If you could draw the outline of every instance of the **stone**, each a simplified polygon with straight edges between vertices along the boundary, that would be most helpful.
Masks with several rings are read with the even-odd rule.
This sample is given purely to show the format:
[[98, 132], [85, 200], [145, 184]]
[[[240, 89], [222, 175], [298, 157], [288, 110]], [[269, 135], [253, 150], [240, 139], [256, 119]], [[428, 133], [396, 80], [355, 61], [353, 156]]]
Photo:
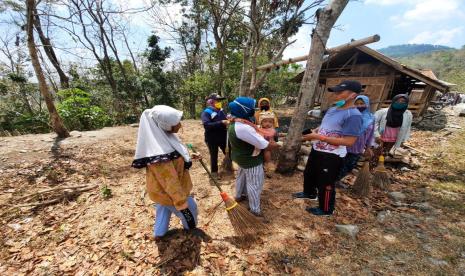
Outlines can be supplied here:
[[75, 130], [70, 132], [70, 136], [73, 137], [78, 138], [82, 136], [82, 133], [78, 131]]
[[427, 244], [423, 244], [422, 246], [425, 251], [430, 252], [432, 251], [432, 249], [431, 245]]
[[335, 226], [338, 231], [351, 237], [354, 239], [355, 239], [359, 231], [359, 227], [355, 225], [337, 225], [339, 224], [335, 225]]
[[430, 263], [436, 266], [447, 266], [448, 264], [449, 263], [443, 260], [436, 259], [431, 257], [427, 258], [429, 259]]
[[139, 126], [139, 124], [138, 123], [134, 123], [129, 125], [130, 127], [134, 127], [135, 128]]
[[391, 243], [395, 242], [397, 239], [395, 236], [388, 234], [389, 235], [384, 235], [383, 238], [387, 241]]
[[399, 192], [391, 192], [388, 194], [390, 198], [397, 202], [404, 200], [406, 197], [403, 193]]
[[377, 214], [377, 221], [381, 223], [383, 223], [387, 217], [389, 217], [391, 214], [390, 210], [386, 210], [388, 211], [382, 211]]
[[412, 207], [416, 209], [420, 210], [424, 212], [432, 211], [433, 209], [433, 207], [427, 202], [420, 202], [418, 203], [412, 203], [411, 206]]

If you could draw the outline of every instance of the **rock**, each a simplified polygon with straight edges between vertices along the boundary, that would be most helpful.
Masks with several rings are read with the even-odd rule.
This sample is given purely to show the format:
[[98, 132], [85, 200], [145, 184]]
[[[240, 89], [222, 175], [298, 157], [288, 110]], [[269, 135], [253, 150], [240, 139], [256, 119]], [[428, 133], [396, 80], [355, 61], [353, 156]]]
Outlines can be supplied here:
[[402, 167], [401, 170], [401, 171], [406, 172], [406, 171], [410, 171], [412, 170], [406, 167]]
[[389, 235], [384, 235], [383, 238], [387, 241], [391, 243], [395, 242], [397, 239], [395, 236], [388, 234]]
[[427, 259], [431, 262], [430, 263], [436, 266], [447, 266], [448, 264], [447, 262], [443, 260], [440, 260], [430, 257]]
[[335, 225], [336, 229], [340, 232], [344, 234], [348, 235], [354, 239], [355, 239], [359, 231], [359, 227], [355, 225]]
[[7, 224], [7, 226], [17, 231], [21, 229], [21, 225], [17, 223], [12, 223], [14, 224]]
[[27, 150], [21, 150], [18, 152], [23, 153], [27, 153]]
[[431, 245], [425, 244], [422, 245], [422, 246], [425, 251], [430, 252], [432, 251], [432, 249]]
[[139, 126], [139, 124], [138, 123], [134, 123], [129, 125], [130, 127], [134, 127], [135, 128]]
[[377, 221], [381, 223], [383, 223], [387, 217], [391, 215], [391, 214], [390, 210], [386, 210], [388, 211], [382, 211], [377, 214]]
[[297, 168], [297, 170], [302, 171], [306, 170], [305, 169], [305, 166], [301, 165], [298, 165]]
[[78, 138], [82, 136], [82, 133], [78, 131], [74, 130], [76, 131], [71, 131], [70, 134], [71, 138], [72, 137]]
[[433, 207], [427, 202], [421, 202], [419, 203], [412, 203], [411, 206], [412, 207], [416, 209], [418, 209], [424, 212], [432, 211], [433, 209]]
[[399, 192], [391, 192], [388, 194], [390, 198], [397, 202], [404, 200], [406, 197], [403, 193]]

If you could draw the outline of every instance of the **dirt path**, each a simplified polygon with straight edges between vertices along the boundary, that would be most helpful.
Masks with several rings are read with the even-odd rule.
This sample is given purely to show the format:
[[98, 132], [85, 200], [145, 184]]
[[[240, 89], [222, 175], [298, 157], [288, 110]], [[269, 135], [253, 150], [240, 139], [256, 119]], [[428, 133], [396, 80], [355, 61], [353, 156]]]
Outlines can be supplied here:
[[[292, 199], [290, 194], [302, 188], [302, 173], [287, 177], [276, 174], [266, 181], [262, 199], [263, 210], [272, 230], [250, 245], [240, 244], [232, 235], [232, 229], [222, 207], [212, 214], [212, 210], [221, 200], [199, 163], [194, 165], [191, 171], [194, 187], [193, 191], [200, 208], [200, 226], [211, 239], [204, 239], [175, 230], [167, 240], [158, 244], [150, 240], [154, 214], [149, 198], [140, 198], [146, 181], [144, 171], [130, 168], [134, 150], [137, 128], [123, 126], [87, 132], [73, 133], [73, 137], [59, 142], [50, 134], [0, 138], [0, 202], [2, 213], [0, 244], [0, 275], [55, 275], [70, 274], [133, 275], [176, 274], [185, 273], [190, 275], [283, 274], [321, 275], [340, 274], [370, 275], [375, 274], [460, 274], [465, 272], [465, 229], [463, 204], [465, 189], [465, 157], [459, 146], [465, 143], [464, 130], [452, 129], [448, 132], [415, 132], [412, 144], [431, 154], [434, 158], [421, 159], [422, 167], [418, 170], [397, 169], [393, 173], [395, 180], [389, 190], [402, 192], [407, 198], [395, 203], [384, 191], [375, 191], [370, 199], [356, 199], [348, 191], [338, 190], [336, 215], [330, 218], [313, 217], [303, 209], [314, 202]], [[95, 183], [99, 187], [72, 200], [29, 212], [21, 212], [10, 208], [23, 196], [45, 188]], [[198, 121], [185, 121], [180, 135], [183, 141], [194, 143], [208, 160], [207, 150], [203, 142], [203, 129]], [[361, 229], [355, 239], [336, 231], [335, 224], [355, 224]], [[232, 191], [234, 179], [225, 179], [221, 182], [226, 191]], [[99, 189], [105, 185], [112, 191], [112, 197], [106, 200]], [[171, 229], [180, 229], [180, 223], [173, 216]], [[465, 126], [463, 119], [454, 123]]]

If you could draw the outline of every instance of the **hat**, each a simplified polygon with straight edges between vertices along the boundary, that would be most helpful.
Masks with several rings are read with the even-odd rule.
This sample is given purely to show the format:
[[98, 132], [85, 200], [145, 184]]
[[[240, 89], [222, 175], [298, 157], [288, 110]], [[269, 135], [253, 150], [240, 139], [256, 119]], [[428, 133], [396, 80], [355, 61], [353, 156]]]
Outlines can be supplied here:
[[265, 112], [260, 112], [259, 115], [259, 122], [257, 123], [261, 124], [262, 121], [266, 119], [272, 119], [274, 120], [275, 118], [275, 114], [273, 112], [267, 111]]
[[346, 80], [344, 81], [343, 81], [339, 84], [335, 86], [331, 87], [328, 88], [328, 91], [331, 92], [340, 92], [345, 90], [349, 90], [358, 94], [362, 92], [362, 86], [360, 83], [360, 82], [352, 80]]
[[227, 98], [221, 96], [216, 93], [214, 93], [210, 94], [208, 97], [207, 96], [205, 100], [210, 100], [210, 99], [218, 101], [219, 100], [223, 100]]

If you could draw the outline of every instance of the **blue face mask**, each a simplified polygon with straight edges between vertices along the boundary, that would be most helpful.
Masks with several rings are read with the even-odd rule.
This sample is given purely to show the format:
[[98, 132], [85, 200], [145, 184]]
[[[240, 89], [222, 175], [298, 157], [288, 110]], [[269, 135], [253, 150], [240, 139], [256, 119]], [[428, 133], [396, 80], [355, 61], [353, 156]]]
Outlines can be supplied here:
[[357, 108], [360, 112], [364, 112], [367, 108], [366, 106], [360, 106], [362, 107], [357, 107]]
[[407, 103], [400, 103], [396, 102], [392, 104], [392, 108], [398, 110], [407, 109], [408, 105]]
[[339, 108], [344, 106], [346, 104], [346, 100], [340, 100], [336, 102], [335, 101], [334, 106], [335, 106]]

